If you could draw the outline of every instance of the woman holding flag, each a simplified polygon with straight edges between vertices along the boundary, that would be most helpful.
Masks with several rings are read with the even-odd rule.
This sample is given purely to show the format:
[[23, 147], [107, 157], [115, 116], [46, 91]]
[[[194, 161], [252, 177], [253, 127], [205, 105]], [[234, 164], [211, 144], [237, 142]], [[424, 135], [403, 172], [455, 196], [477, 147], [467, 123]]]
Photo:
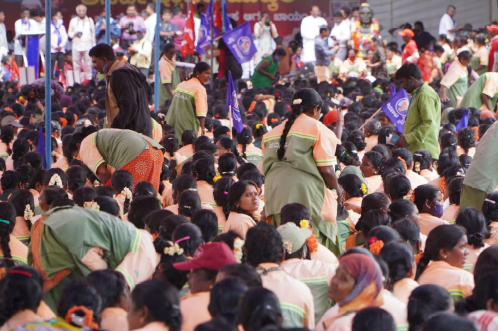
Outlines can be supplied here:
[[206, 62], [200, 62], [196, 64], [191, 77], [188, 80], [178, 84], [170, 107], [165, 119], [168, 124], [172, 126], [179, 141], [181, 141], [181, 136], [185, 130], [194, 130], [194, 132], [199, 132], [203, 135], [205, 134], [204, 127], [204, 121], [207, 114], [208, 107], [206, 90], [203, 84], [210, 82], [211, 72], [211, 68]]

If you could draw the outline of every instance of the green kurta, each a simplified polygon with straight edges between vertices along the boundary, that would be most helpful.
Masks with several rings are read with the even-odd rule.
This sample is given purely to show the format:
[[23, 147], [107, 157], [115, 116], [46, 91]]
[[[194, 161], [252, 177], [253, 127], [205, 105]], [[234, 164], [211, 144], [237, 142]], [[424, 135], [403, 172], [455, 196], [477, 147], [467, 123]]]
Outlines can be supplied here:
[[405, 122], [404, 133], [406, 141], [409, 144], [408, 148], [412, 154], [419, 149], [424, 149], [430, 152], [434, 159], [439, 159], [440, 149], [438, 139], [441, 116], [441, 110], [440, 99], [436, 92], [425, 82], [421, 87], [417, 89], [413, 92], [413, 96]]
[[[486, 83], [490, 77], [490, 73], [486, 73], [478, 78], [470, 87], [464, 97], [460, 105], [461, 108], [466, 108], [473, 107], [479, 109], [482, 107], [483, 103], [481, 96], [482, 93], [486, 93], [489, 97], [489, 102], [493, 112], [497, 104], [498, 94], [496, 91], [484, 91]], [[489, 92], [495, 92], [494, 94]]]
[[[275, 128], [264, 136], [263, 141], [264, 152], [263, 171], [266, 177], [265, 182], [265, 211], [267, 216], [271, 216], [275, 226], [280, 225], [280, 209], [288, 203], [300, 203], [306, 206], [312, 215], [313, 230], [319, 241], [338, 256], [342, 252], [337, 224], [326, 219], [321, 212], [324, 208], [328, 214], [333, 215], [337, 214], [337, 205], [326, 205], [326, 201], [327, 189], [318, 167], [336, 165], [335, 150], [337, 143], [337, 139], [333, 133], [321, 123], [301, 113], [292, 126], [286, 140], [286, 149], [284, 159], [278, 160], [277, 153], [279, 143], [285, 122]], [[329, 208], [336, 208], [330, 211]]]
[[177, 86], [180, 82], [180, 78], [178, 72], [174, 66], [172, 69], [171, 67], [171, 80], [169, 81], [165, 81], [161, 80], [161, 84], [159, 86], [159, 105], [160, 107], [164, 105], [166, 101], [171, 99], [170, 95], [169, 94], [164, 85], [166, 83], [170, 83], [172, 91], [174, 92]]
[[461, 76], [448, 90], [447, 95], [452, 102], [453, 106], [457, 108], [458, 101], [458, 97], [463, 97], [466, 93], [468, 90], [468, 76]]
[[107, 163], [116, 169], [119, 169], [140, 155], [144, 150], [149, 149], [148, 142], [154, 147], [158, 149], [163, 149], [163, 147], [150, 138], [134, 131], [118, 129], [106, 129], [98, 131], [95, 135], [95, 143], [101, 155]]
[[200, 124], [198, 117], [206, 117], [207, 113], [207, 94], [205, 89], [197, 78], [193, 78], [179, 84], [176, 89], [171, 105], [165, 119], [167, 124], [173, 126], [175, 134], [179, 141], [181, 141], [181, 136], [185, 130], [192, 130], [197, 134], [199, 130]]
[[[271, 87], [272, 85], [272, 80], [268, 77], [259, 73], [260, 72], [254, 71], [254, 73], [251, 79], [253, 86], [253, 88], [264, 87]], [[278, 69], [278, 62], [275, 62], [271, 56], [270, 56], [263, 58], [260, 64], [264, 61], [268, 61], [269, 62], [269, 66], [264, 69], [264, 71], [270, 74], [275, 75]]]
[[[103, 259], [111, 269], [117, 268], [126, 255], [138, 249], [140, 234], [132, 224], [121, 220], [109, 214], [79, 207], [59, 207], [51, 210], [45, 214], [46, 218], [43, 222], [43, 226], [39, 249], [42, 263], [45, 272], [48, 277], [52, 277], [58, 272], [66, 269], [70, 269], [69, 273], [54, 287], [44, 294], [44, 300], [52, 309], [56, 307], [65, 286], [76, 279], [82, 279], [92, 271], [80, 261], [92, 247], [101, 247], [104, 251]], [[29, 246], [28, 257], [28, 264], [33, 265], [32, 241]]]
[[[478, 67], [481, 63], [479, 56], [474, 55], [472, 58], [471, 65], [472, 69], [474, 69]], [[479, 76], [481, 76], [487, 72], [488, 72], [488, 66], [483, 67], [483, 68], [476, 72]]]

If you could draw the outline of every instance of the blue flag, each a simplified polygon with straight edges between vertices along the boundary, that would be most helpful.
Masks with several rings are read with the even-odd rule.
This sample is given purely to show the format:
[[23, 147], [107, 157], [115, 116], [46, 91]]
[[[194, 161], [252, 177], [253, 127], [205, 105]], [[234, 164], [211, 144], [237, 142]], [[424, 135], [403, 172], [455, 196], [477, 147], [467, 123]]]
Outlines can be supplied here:
[[237, 92], [234, 86], [234, 84], [231, 73], [229, 70], [228, 75], [228, 80], [227, 97], [226, 108], [227, 112], [230, 112], [233, 124], [233, 126], [237, 132], [241, 132], [243, 128], [243, 125], [240, 113], [239, 108], [237, 97]]
[[38, 138], [37, 149], [38, 153], [42, 156], [44, 169], [49, 169], [46, 167], [47, 163], [45, 157], [45, 139], [42, 126], [39, 126]]
[[455, 127], [457, 132], [459, 130], [468, 126], [468, 122], [470, 113], [470, 111], [471, 110], [467, 109], [464, 115], [456, 125]]
[[247, 21], [239, 26], [225, 33], [222, 38], [229, 49], [239, 64], [247, 63], [257, 51], [252, 35], [250, 26]]
[[391, 97], [382, 107], [382, 109], [391, 122], [395, 125], [397, 131], [403, 133], [404, 131], [405, 119], [407, 115], [410, 103], [410, 100], [405, 90], [401, 87], [397, 93], [396, 93], [394, 85], [392, 85], [391, 93]]

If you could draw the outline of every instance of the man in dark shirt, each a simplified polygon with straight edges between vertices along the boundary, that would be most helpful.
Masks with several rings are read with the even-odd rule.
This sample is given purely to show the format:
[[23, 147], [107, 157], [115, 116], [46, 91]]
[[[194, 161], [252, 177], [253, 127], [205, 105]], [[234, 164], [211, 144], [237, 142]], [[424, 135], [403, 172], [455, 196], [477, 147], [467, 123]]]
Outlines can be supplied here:
[[106, 91], [106, 112], [107, 118], [106, 127], [132, 130], [152, 138], [152, 123], [148, 103], [151, 96], [148, 90], [148, 85], [145, 76], [134, 66], [130, 64], [117, 61], [113, 50], [109, 45], [103, 44], [98, 44], [90, 50], [89, 54], [91, 58], [95, 69], [101, 74], [106, 75], [107, 88]]
[[422, 22], [421, 21], [417, 21], [414, 25], [414, 31], [415, 35], [413, 39], [416, 43], [418, 48], [424, 47], [428, 46], [431, 42], [435, 42], [436, 40], [432, 35], [424, 30], [424, 26]]

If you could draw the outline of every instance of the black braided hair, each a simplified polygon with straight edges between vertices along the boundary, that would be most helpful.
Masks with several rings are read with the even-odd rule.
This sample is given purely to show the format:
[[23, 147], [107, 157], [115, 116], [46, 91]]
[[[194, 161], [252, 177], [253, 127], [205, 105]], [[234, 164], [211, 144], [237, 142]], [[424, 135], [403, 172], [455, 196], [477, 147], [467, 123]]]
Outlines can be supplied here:
[[[18, 189], [13, 192], [9, 197], [8, 201], [13, 205], [16, 211], [16, 216], [21, 216], [24, 218], [24, 213], [28, 204], [30, 208], [34, 213], [35, 204], [34, 206], [34, 199], [32, 194], [29, 190], [23, 189]], [[32, 223], [30, 219], [25, 218], [25, 222], [30, 232], [31, 231]]]
[[239, 165], [242, 165], [246, 163], [246, 162], [240, 155], [237, 149], [237, 147], [234, 141], [227, 135], [221, 135], [216, 143], [220, 145], [225, 149], [230, 149], [231, 153], [235, 155], [236, 158]]
[[[277, 152], [277, 156], [279, 160], [283, 160], [285, 153], [285, 148], [287, 136], [294, 122], [299, 115], [303, 113], [309, 113], [317, 106], [321, 107], [323, 103], [318, 93], [314, 90], [310, 88], [304, 88], [299, 90], [294, 94], [293, 101], [292, 111], [285, 125], [280, 141], [280, 146]], [[301, 100], [300, 102], [297, 100]]]
[[0, 130], [0, 138], [1, 142], [6, 144], [7, 146], [7, 152], [10, 156], [12, 153], [12, 149], [10, 148], [10, 144], [14, 138], [14, 132], [12, 127], [8, 126], [3, 126]]
[[161, 142], [161, 145], [164, 147], [166, 152], [169, 153], [170, 157], [169, 169], [171, 170], [170, 180], [174, 180], [177, 176], [176, 168], [177, 164], [174, 154], [179, 148], [179, 143], [177, 137], [173, 134], [169, 134], [165, 136]]
[[5, 202], [0, 202], [0, 247], [3, 253], [3, 260], [6, 267], [9, 268], [14, 267], [14, 263], [13, 261], [9, 244], [10, 240], [10, 235], [12, 232], [15, 225], [16, 219], [16, 211], [14, 207], [11, 203]]
[[237, 143], [242, 145], [242, 158], [247, 159], [246, 153], [246, 149], [247, 145], [251, 143], [253, 139], [252, 138], [252, 130], [248, 127], [244, 127], [240, 133], [237, 133], [236, 137]]

